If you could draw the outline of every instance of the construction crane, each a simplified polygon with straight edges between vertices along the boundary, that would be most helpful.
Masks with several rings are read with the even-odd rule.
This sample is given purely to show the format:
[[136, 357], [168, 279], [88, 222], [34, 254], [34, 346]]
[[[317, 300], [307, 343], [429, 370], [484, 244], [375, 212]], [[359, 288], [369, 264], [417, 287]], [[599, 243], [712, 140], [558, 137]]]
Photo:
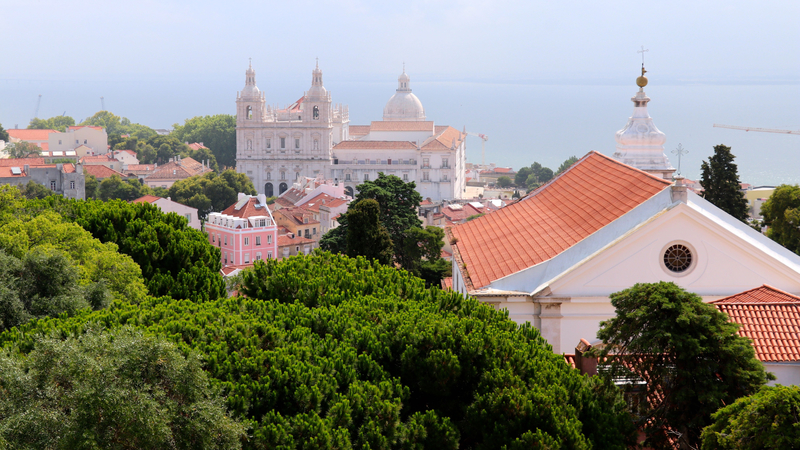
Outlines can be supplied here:
[[41, 99], [42, 95], [40, 94], [39, 93], [36, 105], [36, 107], [34, 115], [34, 119], [38, 118], [38, 114], [40, 107]]
[[772, 129], [752, 127], [737, 126], [717, 124], [713, 124], [713, 127], [733, 129], [748, 131], [765, 132], [784, 134], [789, 134], [800, 135], [800, 130], [790, 130]]
[[482, 140], [482, 166], [486, 167], [485, 166], [485, 144], [488, 139], [488, 136], [484, 134], [468, 132], [466, 134], [478, 137]]
[[101, 103], [101, 110], [104, 111], [105, 111], [104, 98], [103, 96], [100, 97]]

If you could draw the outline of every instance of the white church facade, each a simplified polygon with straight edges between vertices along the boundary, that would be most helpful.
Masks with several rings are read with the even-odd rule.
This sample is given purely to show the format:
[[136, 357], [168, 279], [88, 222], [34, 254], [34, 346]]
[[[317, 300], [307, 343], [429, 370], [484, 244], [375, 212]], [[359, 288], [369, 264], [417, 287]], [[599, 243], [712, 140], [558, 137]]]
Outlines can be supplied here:
[[267, 106], [264, 93], [256, 86], [255, 72], [251, 67], [247, 69], [245, 88], [237, 94], [237, 171], [246, 174], [253, 182], [258, 192], [270, 196], [282, 194], [302, 177], [319, 177], [345, 186], [345, 191], [352, 196], [362, 182], [376, 179], [379, 173], [397, 176], [405, 181], [414, 181], [421, 195], [434, 201], [458, 199], [465, 193], [466, 133], [449, 126], [440, 126], [427, 119], [421, 102], [413, 93], [410, 86], [410, 77], [403, 71], [398, 80], [398, 88], [384, 108], [383, 120], [366, 125], [350, 125], [348, 106], [332, 104], [331, 95], [323, 85], [322, 72], [318, 66], [312, 71], [312, 87], [296, 102], [284, 109]]
[[595, 343], [600, 322], [615, 316], [609, 295], [637, 284], [669, 280], [711, 302], [767, 285], [795, 296], [800, 295], [800, 257], [683, 187], [681, 177], [666, 179], [674, 170], [662, 151], [665, 137], [653, 124], [647, 112], [648, 99], [641, 88], [634, 100], [634, 114], [625, 129], [617, 133], [617, 151], [614, 158], [592, 151], [559, 175], [513, 205], [446, 230], [453, 249], [453, 289], [508, 311], [510, 318], [520, 323], [529, 322], [539, 329], [557, 353], [571, 353], [582, 338]]

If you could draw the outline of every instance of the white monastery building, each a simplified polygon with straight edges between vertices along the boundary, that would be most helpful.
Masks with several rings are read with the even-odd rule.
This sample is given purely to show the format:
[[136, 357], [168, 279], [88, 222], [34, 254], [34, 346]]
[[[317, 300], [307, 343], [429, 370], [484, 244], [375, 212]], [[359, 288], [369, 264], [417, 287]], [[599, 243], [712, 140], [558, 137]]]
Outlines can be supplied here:
[[323, 85], [322, 72], [318, 66], [313, 70], [311, 87], [300, 99], [283, 110], [266, 105], [265, 94], [256, 86], [255, 71], [248, 67], [245, 86], [237, 95], [237, 171], [246, 174], [253, 182], [259, 192], [269, 197], [281, 194], [302, 177], [319, 177], [343, 184], [348, 195], [353, 196], [358, 185], [364, 181], [376, 179], [380, 172], [397, 176], [405, 181], [414, 181], [421, 195], [435, 201], [461, 198], [465, 191], [465, 133], [449, 126], [440, 126], [427, 120], [422, 104], [411, 90], [409, 76], [403, 71], [398, 80], [398, 88], [384, 108], [383, 120], [366, 125], [349, 125], [349, 107], [333, 104], [331, 95]]
[[[654, 126], [647, 112], [648, 99], [641, 88], [634, 98], [634, 114], [625, 128], [616, 134], [617, 150], [613, 158], [591, 151], [565, 171], [519, 201], [497, 211], [445, 230], [453, 250], [453, 289], [508, 311], [510, 318], [520, 323], [528, 322], [537, 327], [556, 353], [571, 352], [582, 338], [595, 343], [600, 322], [616, 315], [608, 296], [639, 283], [672, 282], [710, 302], [720, 301], [719, 308], [754, 300], [753, 291], [767, 285], [771, 293], [767, 302], [800, 305], [800, 257], [688, 190], [680, 176], [667, 180], [674, 170], [663, 153], [664, 135]], [[800, 351], [795, 351], [791, 359], [780, 359], [757, 347], [759, 358], [780, 376], [778, 383], [800, 383]], [[781, 318], [790, 329], [795, 343], [800, 332], [800, 319], [793, 315]], [[762, 333], [759, 324], [742, 332]]]

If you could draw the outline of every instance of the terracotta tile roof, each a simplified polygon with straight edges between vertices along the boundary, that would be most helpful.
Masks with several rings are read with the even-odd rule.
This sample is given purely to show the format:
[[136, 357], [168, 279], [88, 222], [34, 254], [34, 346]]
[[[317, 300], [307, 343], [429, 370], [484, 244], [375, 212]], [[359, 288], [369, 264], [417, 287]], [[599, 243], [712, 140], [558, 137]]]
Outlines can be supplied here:
[[161, 197], [149, 195], [146, 195], [132, 201], [130, 202], [133, 203], [153, 203], [161, 199]]
[[97, 130], [102, 130], [103, 128], [99, 126], [71, 126], [67, 129], [70, 130], [77, 130], [83, 128], [89, 128]]
[[21, 166], [19, 167], [21, 171], [20, 174], [13, 174], [11, 170], [11, 166], [6, 167], [2, 166], [0, 166], [0, 178], [24, 177], [28, 176], [27, 175]]
[[76, 168], [74, 164], [70, 163], [66, 163], [62, 166], [63, 168], [64, 173], [74, 173], [76, 172]]
[[409, 141], [343, 141], [333, 147], [334, 150], [345, 150], [364, 149], [368, 150], [379, 149], [407, 149], [414, 150], [418, 147]]
[[38, 157], [33, 158], [16, 158], [0, 159], [0, 167], [8, 167], [17, 166], [21, 168], [25, 165], [34, 166], [41, 166], [46, 164], [44, 158]]
[[126, 178], [126, 175], [117, 171], [102, 165], [84, 165], [83, 168], [84, 172], [93, 176], [98, 179], [103, 179], [108, 178], [114, 175], [118, 175], [122, 178]]
[[495, 280], [550, 259], [602, 228], [669, 186], [669, 182], [593, 151], [560, 175], [519, 201], [490, 214], [451, 228], [450, 233], [458, 242], [453, 247], [458, 264], [464, 263], [469, 276], [466, 284], [478, 288], [483, 287]]
[[434, 121], [372, 121], [370, 127], [370, 131], [427, 131], [434, 132]]
[[454, 140], [457, 147], [461, 142], [465, 136], [464, 134], [454, 128], [447, 126], [442, 132], [437, 134], [434, 139], [426, 143], [421, 148], [427, 150], [446, 149], [450, 149]]
[[369, 133], [371, 128], [370, 125], [350, 125], [349, 128], [349, 133], [350, 135], [359, 136], [363, 136]]
[[[274, 205], [278, 205], [284, 207], [289, 207], [294, 206], [294, 203], [287, 199], [282, 197], [278, 197], [273, 204]], [[273, 209], [275, 208], [270, 208]]]
[[246, 204], [245, 204], [238, 210], [235, 209], [237, 202], [222, 211], [222, 214], [236, 217], [247, 218], [257, 216], [269, 216], [270, 214], [267, 208], [259, 204], [257, 197], [250, 196]]
[[512, 168], [504, 168], [498, 167], [494, 169], [494, 173], [503, 173], [505, 174], [514, 172]]
[[6, 130], [11, 138], [19, 139], [25, 141], [47, 141], [50, 133], [57, 133], [57, 130], [47, 129], [10, 129]]
[[196, 143], [192, 143], [188, 144], [188, 148], [189, 147], [193, 150], [197, 150], [205, 148], [208, 149], [201, 143], [194, 142]]
[[106, 163], [112, 161], [118, 161], [113, 158], [111, 154], [105, 154], [103, 155], [98, 155], [94, 156], [90, 155], [85, 156], [80, 159], [80, 163], [85, 164], [91, 164]]
[[446, 289], [452, 289], [452, 277], [446, 277], [441, 280], [441, 287], [443, 290]]
[[130, 164], [126, 166], [126, 172], [143, 171], [151, 171], [149, 172], [155, 171], [157, 165], [153, 164]]
[[35, 145], [39, 146], [43, 151], [49, 151], [49, 142], [42, 142]]
[[184, 179], [196, 175], [211, 172], [211, 169], [206, 168], [199, 162], [191, 158], [183, 158], [179, 161], [173, 161], [156, 168], [153, 174], [148, 177], [148, 179]]
[[763, 286], [712, 302], [719, 310], [726, 313], [732, 322], [740, 324], [739, 334], [752, 340], [757, 358], [763, 362], [779, 362], [800, 361], [800, 297], [764, 284]]
[[[455, 223], [459, 222], [471, 216], [485, 212], [481, 209], [477, 209], [468, 203], [463, 205], [449, 205], [440, 210], [442, 214], [446, 217], [448, 221]], [[457, 206], [454, 210], [453, 206]]]
[[249, 264], [242, 264], [236, 265], [232, 264], [230, 265], [226, 265], [219, 270], [224, 277], [229, 275], [237, 270], [243, 270], [255, 266], [251, 263]]
[[293, 238], [288, 235], [279, 235], [277, 241], [278, 247], [282, 247], [286, 246], [312, 244], [316, 242], [314, 240], [298, 236], [293, 237]]
[[318, 224], [319, 222], [318, 220], [314, 220], [312, 217], [308, 217], [308, 222], [303, 221], [305, 220], [304, 214], [308, 214], [305, 208], [299, 207], [286, 207], [275, 211], [275, 215], [280, 215], [290, 220], [298, 225], [303, 225]]
[[316, 196], [310, 200], [303, 204], [303, 208], [307, 209], [311, 211], [319, 212], [319, 207], [323, 205], [329, 207], [337, 207], [342, 205], [346, 203], [346, 201], [332, 196], [325, 193], [321, 193]]

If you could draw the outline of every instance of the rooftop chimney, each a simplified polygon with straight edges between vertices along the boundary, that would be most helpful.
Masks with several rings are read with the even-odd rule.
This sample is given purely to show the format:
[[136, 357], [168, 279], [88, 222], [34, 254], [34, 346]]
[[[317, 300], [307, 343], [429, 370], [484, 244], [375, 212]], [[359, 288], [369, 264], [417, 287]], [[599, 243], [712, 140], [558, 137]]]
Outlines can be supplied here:
[[687, 187], [683, 184], [684, 176], [678, 175], [674, 177], [675, 182], [671, 188], [671, 200], [674, 202], [680, 202], [687, 203]]

